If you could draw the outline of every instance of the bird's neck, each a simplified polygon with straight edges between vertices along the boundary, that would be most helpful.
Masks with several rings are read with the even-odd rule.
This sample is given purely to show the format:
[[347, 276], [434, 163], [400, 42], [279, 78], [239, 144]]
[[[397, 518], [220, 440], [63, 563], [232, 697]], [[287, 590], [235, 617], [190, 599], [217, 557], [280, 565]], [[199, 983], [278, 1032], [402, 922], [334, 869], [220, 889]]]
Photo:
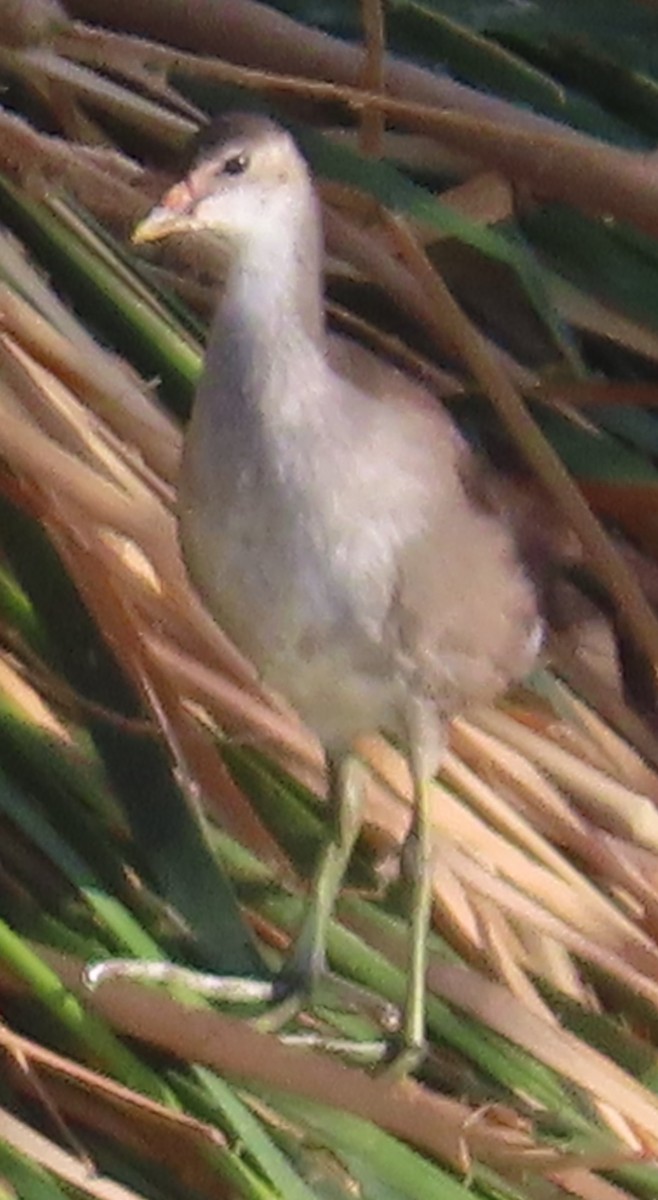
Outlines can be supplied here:
[[297, 409], [305, 402], [304, 374], [323, 361], [326, 340], [322, 283], [322, 250], [321, 227], [317, 202], [310, 188], [293, 206], [268, 214], [233, 260], [210, 333], [203, 379], [197, 400], [229, 408], [240, 406], [242, 423], [249, 420], [293, 421], [301, 416]]

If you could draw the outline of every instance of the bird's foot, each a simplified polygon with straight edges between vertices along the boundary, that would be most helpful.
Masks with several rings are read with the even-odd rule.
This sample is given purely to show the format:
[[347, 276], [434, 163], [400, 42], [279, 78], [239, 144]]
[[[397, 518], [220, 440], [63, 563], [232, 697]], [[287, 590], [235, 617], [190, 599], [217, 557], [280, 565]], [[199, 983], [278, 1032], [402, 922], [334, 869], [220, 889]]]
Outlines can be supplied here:
[[[273, 985], [273, 1007], [255, 1019], [254, 1024], [262, 1031], [278, 1032], [290, 1021], [303, 1012], [320, 1013], [329, 1017], [333, 1013], [360, 1015], [370, 1020], [388, 1035], [400, 1028], [400, 1015], [397, 1008], [366, 988], [333, 974], [328, 967], [324, 953], [313, 943], [310, 948], [305, 938], [301, 936]], [[381, 1058], [386, 1053], [385, 1044], [382, 1040]]]
[[144, 982], [159, 983], [178, 989], [184, 989], [191, 993], [231, 1005], [253, 1005], [261, 1003], [270, 1003], [277, 997], [277, 980], [259, 980], [248, 977], [228, 976], [218, 976], [180, 966], [169, 962], [132, 959], [107, 959], [88, 964], [83, 973], [83, 981], [87, 988], [93, 990], [113, 979], [128, 979]]
[[[296, 953], [276, 979], [267, 981], [245, 977], [213, 975], [166, 962], [126, 959], [110, 959], [88, 964], [82, 980], [91, 991], [112, 980], [123, 979], [164, 985], [179, 993], [199, 996], [231, 1006], [272, 1005], [265, 1013], [251, 1019], [258, 1031], [277, 1033], [284, 1044], [315, 1049], [355, 1059], [361, 1063], [375, 1065], [391, 1059], [390, 1033], [399, 1028], [399, 1013], [394, 1007], [359, 986], [334, 976], [325, 968], [324, 961], [316, 958], [311, 972], [304, 974], [299, 958]], [[381, 1039], [362, 1041], [313, 1031], [282, 1033], [283, 1027], [305, 1010], [312, 1012], [317, 999], [325, 1018], [332, 1012], [358, 1012], [369, 1017], [386, 1035]]]
[[324, 946], [319, 936], [314, 911], [304, 924], [291, 953], [274, 983], [273, 990], [274, 1007], [257, 1019], [255, 1024], [261, 1031], [277, 1032], [307, 1007], [312, 1007], [321, 984], [328, 974], [328, 970]]
[[415, 1073], [423, 1063], [427, 1052], [427, 1046], [425, 1041], [415, 1043], [407, 1042], [402, 1036], [398, 1035], [386, 1043], [386, 1050], [382, 1060], [382, 1068], [388, 1078], [394, 1081], [402, 1079]]
[[274, 982], [272, 992], [272, 1006], [264, 1013], [254, 1019], [253, 1023], [256, 1028], [262, 1032], [279, 1032], [305, 1009], [311, 1005], [314, 989], [313, 984], [309, 981], [291, 978], [281, 975]]

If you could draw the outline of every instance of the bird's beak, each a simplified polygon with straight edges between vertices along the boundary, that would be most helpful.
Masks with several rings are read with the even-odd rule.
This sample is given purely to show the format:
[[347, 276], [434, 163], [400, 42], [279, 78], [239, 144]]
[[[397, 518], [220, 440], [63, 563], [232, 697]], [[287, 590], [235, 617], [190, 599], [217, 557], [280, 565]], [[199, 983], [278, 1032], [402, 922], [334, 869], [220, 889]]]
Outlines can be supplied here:
[[186, 184], [177, 184], [166, 195], [160, 204], [155, 207], [134, 229], [131, 240], [133, 244], [140, 245], [161, 240], [173, 234], [188, 232], [195, 228], [194, 215], [195, 200]]

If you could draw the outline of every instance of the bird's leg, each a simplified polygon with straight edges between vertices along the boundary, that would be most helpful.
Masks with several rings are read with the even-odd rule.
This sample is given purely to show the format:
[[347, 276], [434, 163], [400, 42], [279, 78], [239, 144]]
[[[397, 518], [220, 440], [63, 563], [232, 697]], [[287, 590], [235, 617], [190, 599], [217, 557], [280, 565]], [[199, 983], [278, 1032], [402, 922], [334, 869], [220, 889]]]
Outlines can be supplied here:
[[[329, 923], [361, 825], [364, 767], [357, 759], [348, 755], [328, 760], [328, 799], [332, 834], [315, 870], [309, 906], [292, 952], [279, 977], [272, 982], [245, 978], [209, 976], [167, 963], [114, 960], [90, 965], [85, 975], [88, 986], [95, 988], [110, 978], [120, 976], [161, 982], [185, 988], [218, 1001], [232, 1004], [261, 1002], [271, 1004], [267, 1012], [253, 1020], [254, 1026], [262, 1030], [277, 1031], [299, 1012], [326, 970], [326, 945]], [[384, 1042], [355, 1042], [313, 1034], [304, 1034], [283, 1039], [300, 1045], [318, 1046], [331, 1052], [356, 1054], [361, 1060], [380, 1061], [387, 1050]], [[390, 1008], [359, 986], [336, 980], [337, 989], [359, 999], [376, 1021], [391, 1022]]]
[[361, 827], [363, 800], [363, 765], [350, 754], [338, 758], [327, 757], [328, 799], [330, 807], [331, 837], [319, 861], [313, 878], [310, 903], [291, 955], [282, 972], [279, 985], [288, 993], [282, 1003], [258, 1021], [259, 1029], [279, 1029], [302, 1005], [326, 969], [326, 945], [329, 922]]
[[362, 823], [363, 795], [363, 768], [359, 761], [350, 754], [337, 759], [327, 759], [329, 813], [331, 825], [331, 837], [316, 868], [312, 885], [312, 898], [289, 965], [291, 974], [313, 981], [326, 971], [326, 944], [328, 927]]
[[432, 847], [430, 809], [430, 798], [432, 777], [438, 756], [433, 745], [431, 753], [424, 732], [424, 715], [420, 710], [409, 719], [410, 762], [413, 787], [413, 809], [410, 827], [401, 852], [401, 874], [408, 888], [410, 913], [409, 952], [406, 993], [399, 1039], [399, 1049], [392, 1059], [389, 1068], [394, 1075], [401, 1076], [412, 1072], [423, 1058], [426, 1046], [425, 1025], [427, 955], [427, 941], [431, 918], [432, 897], [431, 874], [431, 853]]

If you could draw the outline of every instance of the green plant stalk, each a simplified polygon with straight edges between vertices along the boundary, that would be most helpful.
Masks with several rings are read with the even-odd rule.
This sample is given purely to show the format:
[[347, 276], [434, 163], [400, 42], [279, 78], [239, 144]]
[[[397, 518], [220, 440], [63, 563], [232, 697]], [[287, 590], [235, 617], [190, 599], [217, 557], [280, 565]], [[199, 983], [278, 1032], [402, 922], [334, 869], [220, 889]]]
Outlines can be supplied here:
[[86, 1010], [74, 994], [66, 989], [57, 975], [6, 923], [0, 919], [0, 960], [6, 964], [12, 973], [25, 982], [32, 993], [76, 1040], [84, 1049], [86, 1057], [126, 1085], [149, 1096], [168, 1107], [178, 1107], [175, 1097], [168, 1086], [123, 1045], [100, 1019]]

